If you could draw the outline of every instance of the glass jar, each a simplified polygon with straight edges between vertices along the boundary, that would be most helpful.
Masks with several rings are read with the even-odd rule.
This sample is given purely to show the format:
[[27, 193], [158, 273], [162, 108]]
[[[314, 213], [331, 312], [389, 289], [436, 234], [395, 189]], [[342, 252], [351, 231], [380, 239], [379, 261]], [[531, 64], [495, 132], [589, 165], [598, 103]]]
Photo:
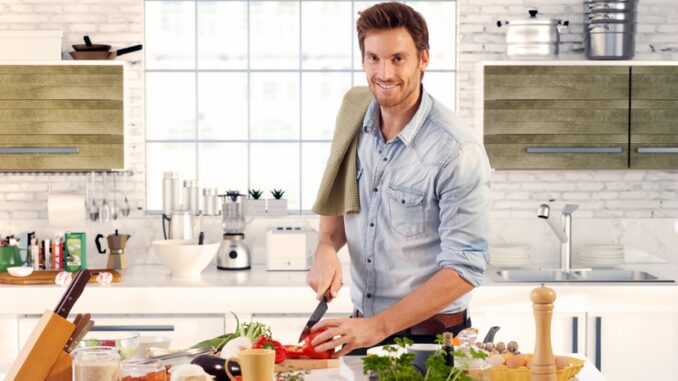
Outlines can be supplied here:
[[120, 377], [131, 381], [149, 380], [160, 381], [168, 381], [167, 372], [165, 368], [160, 361], [144, 360], [131, 360], [124, 362], [121, 366]]
[[119, 375], [120, 357], [116, 348], [108, 347], [86, 347], [75, 350], [71, 355], [73, 358], [73, 381], [119, 381]]

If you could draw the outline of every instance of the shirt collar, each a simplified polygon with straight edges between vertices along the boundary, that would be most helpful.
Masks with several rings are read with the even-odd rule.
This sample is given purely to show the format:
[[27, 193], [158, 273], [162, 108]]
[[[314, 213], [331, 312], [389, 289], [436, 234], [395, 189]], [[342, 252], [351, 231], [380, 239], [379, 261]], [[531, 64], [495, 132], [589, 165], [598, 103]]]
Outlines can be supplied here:
[[[422, 84], [421, 88], [422, 92], [421, 100], [418, 108], [412, 118], [398, 136], [406, 146], [409, 146], [415, 138], [418, 132], [421, 128], [431, 109], [432, 105], [432, 100], [429, 94], [424, 89]], [[376, 136], [379, 132], [380, 112], [380, 108], [375, 98], [370, 104], [364, 118], [363, 125], [363, 131]]]

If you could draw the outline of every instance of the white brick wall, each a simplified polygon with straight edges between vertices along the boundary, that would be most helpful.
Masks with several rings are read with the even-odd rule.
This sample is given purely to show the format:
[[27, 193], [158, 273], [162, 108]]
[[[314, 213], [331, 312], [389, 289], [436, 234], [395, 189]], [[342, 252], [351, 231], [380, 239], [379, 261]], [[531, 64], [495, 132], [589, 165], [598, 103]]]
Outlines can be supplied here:
[[[581, 204], [580, 208], [589, 216], [599, 218], [678, 217], [678, 204], [672, 202], [678, 189], [678, 172], [674, 171], [503, 171], [493, 174], [493, 215], [517, 217], [527, 212], [534, 214], [536, 206], [550, 198]], [[474, 79], [476, 62], [487, 60], [503, 60], [505, 28], [496, 27], [496, 20], [509, 20], [527, 17], [527, 9], [537, 6], [543, 17], [566, 19], [570, 21], [569, 31], [561, 35], [561, 58], [584, 59], [583, 34], [583, 0], [541, 0], [537, 2], [526, 0], [458, 0], [459, 18], [459, 73], [458, 94], [459, 114], [469, 123], [474, 123], [475, 87], [481, 85]], [[674, 0], [638, 0], [638, 28], [635, 60], [678, 60], [678, 3]]]

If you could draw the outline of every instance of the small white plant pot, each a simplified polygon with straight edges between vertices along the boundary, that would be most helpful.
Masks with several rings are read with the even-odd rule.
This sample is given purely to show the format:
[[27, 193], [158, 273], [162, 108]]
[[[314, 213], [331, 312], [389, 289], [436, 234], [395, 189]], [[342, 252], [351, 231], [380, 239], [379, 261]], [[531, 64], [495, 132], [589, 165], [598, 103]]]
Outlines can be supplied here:
[[266, 215], [266, 200], [264, 199], [248, 199], [247, 202], [249, 210], [254, 216], [262, 216]]
[[287, 199], [268, 199], [267, 208], [267, 215], [272, 216], [283, 216], [288, 215]]

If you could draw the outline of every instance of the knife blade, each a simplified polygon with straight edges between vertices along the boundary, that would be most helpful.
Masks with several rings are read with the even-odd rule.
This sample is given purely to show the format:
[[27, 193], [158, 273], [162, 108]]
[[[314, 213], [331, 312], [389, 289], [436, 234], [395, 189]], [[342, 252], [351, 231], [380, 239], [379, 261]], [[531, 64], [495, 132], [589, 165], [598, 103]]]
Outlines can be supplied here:
[[82, 293], [90, 278], [90, 271], [86, 269], [84, 270], [80, 270], [76, 275], [74, 279], [65, 292], [54, 311], [63, 318], [67, 318], [68, 315], [73, 306]]
[[310, 333], [311, 329], [317, 322], [321, 320], [328, 308], [327, 302], [327, 298], [325, 295], [313, 312], [311, 316], [303, 329], [298, 341], [298, 342], [302, 342]]

